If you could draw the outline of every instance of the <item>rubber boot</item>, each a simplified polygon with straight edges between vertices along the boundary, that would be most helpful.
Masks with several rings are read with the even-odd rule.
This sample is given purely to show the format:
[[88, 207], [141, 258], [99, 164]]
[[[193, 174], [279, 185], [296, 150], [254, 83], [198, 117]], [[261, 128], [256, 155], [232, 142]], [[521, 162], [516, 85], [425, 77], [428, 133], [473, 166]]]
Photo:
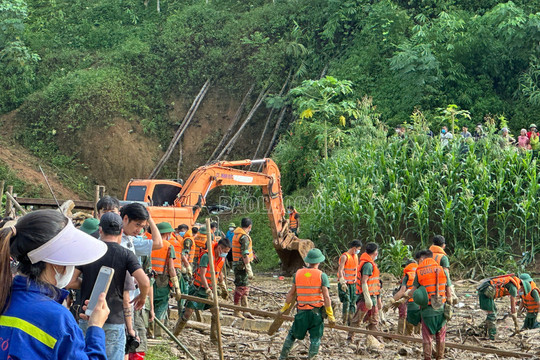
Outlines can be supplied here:
[[404, 334], [407, 336], [410, 336], [415, 332], [416, 328], [413, 324], [409, 323], [405, 318], [405, 330]]
[[486, 322], [486, 326], [487, 334], [490, 340], [495, 340], [495, 338], [497, 331], [495, 321], [497, 316], [493, 313], [487, 315]]
[[444, 355], [445, 348], [445, 344], [444, 342], [442, 343], [436, 343], [436, 360], [439, 360], [443, 359]]
[[[241, 305], [244, 307], [249, 308], [249, 303], [246, 295], [241, 298]], [[244, 317], [248, 319], [256, 319], [248, 312], [244, 312]]]
[[343, 312], [342, 317], [342, 319], [343, 325], [347, 326], [349, 321], [349, 313], [347, 312]]
[[413, 333], [416, 334], [421, 334], [421, 323], [417, 324], [419, 325], [414, 326], [414, 330]]
[[315, 359], [319, 351], [320, 344], [321, 340], [321, 338], [311, 338], [310, 336], [310, 345], [308, 353], [308, 359], [310, 360]]
[[288, 357], [289, 353], [292, 348], [294, 344], [295, 340], [291, 332], [289, 332], [284, 342], [280, 355], [279, 360], [286, 360]]
[[188, 320], [183, 318], [183, 315], [177, 322], [174, 329], [173, 334], [176, 336], [178, 336], [182, 331], [186, 325], [188, 321]]
[[406, 327], [406, 319], [404, 318], [398, 318], [397, 330], [397, 334], [403, 335], [404, 333], [405, 335]]
[[[357, 311], [350, 319], [350, 326], [353, 327], [359, 327], [359, 326], [361, 322], [364, 318], [366, 313], [359, 310], [357, 310]], [[353, 341], [354, 332], [349, 332], [348, 334], [347, 341]]]
[[245, 319], [244, 315], [243, 314], [243, 313], [238, 310], [235, 310], [234, 312], [234, 316], [242, 319]]
[[431, 360], [432, 358], [432, 348], [431, 343], [423, 343], [423, 352], [424, 360]]

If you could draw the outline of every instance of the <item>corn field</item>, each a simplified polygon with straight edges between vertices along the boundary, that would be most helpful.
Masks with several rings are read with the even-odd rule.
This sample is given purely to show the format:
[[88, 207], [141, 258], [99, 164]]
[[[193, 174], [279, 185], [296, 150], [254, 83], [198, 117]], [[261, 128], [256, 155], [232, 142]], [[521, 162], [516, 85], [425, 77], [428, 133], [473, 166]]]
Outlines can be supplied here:
[[317, 212], [317, 222], [311, 224], [311, 236], [329, 252], [346, 249], [346, 244], [353, 238], [387, 244], [392, 238], [403, 239], [415, 249], [424, 248], [430, 245], [431, 237], [437, 233], [445, 236], [451, 258], [465, 268], [477, 267], [482, 271], [493, 256], [518, 254], [522, 263], [532, 262], [540, 237], [539, 220], [540, 200], [538, 196], [537, 161], [531, 154], [519, 151], [513, 147], [502, 148], [497, 135], [493, 134], [477, 142], [456, 140], [447, 147], [441, 146], [439, 139], [423, 135], [411, 135], [407, 138], [373, 139], [361, 143], [355, 148], [347, 148], [335, 153], [328, 161], [317, 166], [311, 181], [316, 191], [312, 210]]

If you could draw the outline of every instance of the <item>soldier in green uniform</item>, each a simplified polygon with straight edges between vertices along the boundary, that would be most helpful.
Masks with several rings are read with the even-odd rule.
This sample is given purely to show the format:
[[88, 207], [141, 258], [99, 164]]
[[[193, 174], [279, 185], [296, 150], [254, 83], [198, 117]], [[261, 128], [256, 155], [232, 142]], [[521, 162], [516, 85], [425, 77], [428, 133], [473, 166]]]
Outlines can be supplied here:
[[[233, 266], [235, 281], [234, 304], [236, 305], [240, 304], [245, 307], [249, 307], [248, 299], [247, 298], [249, 294], [249, 280], [254, 278], [253, 272], [251, 267], [251, 263], [254, 259], [252, 245], [252, 240], [249, 234], [252, 228], [252, 221], [248, 218], [243, 218], [241, 221], [241, 227], [235, 229], [232, 244]], [[253, 319], [252, 315], [248, 313], [241, 314], [240, 311], [235, 311], [235, 316]]]
[[527, 311], [526, 316], [522, 329], [535, 329], [540, 328], [540, 323], [538, 320], [538, 316], [540, 308], [540, 290], [532, 279], [529, 274], [524, 273], [519, 276], [522, 282], [522, 291], [520, 291], [520, 295], [522, 300], [521, 307]]

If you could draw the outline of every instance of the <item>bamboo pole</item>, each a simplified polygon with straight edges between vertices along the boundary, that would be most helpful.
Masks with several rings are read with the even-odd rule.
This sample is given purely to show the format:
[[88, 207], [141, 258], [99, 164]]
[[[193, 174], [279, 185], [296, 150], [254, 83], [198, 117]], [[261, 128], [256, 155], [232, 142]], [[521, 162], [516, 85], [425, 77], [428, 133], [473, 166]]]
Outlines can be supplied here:
[[98, 218], [98, 213], [97, 204], [100, 198], [99, 195], [99, 185], [96, 185], [95, 188], [94, 206], [94, 217], [97, 218]]
[[10, 192], [6, 192], [6, 195], [9, 200], [10, 198], [10, 203], [18, 210], [24, 215], [28, 214], [27, 213], [25, 209], [20, 205], [12, 195]]
[[175, 343], [177, 343], [192, 360], [196, 360], [196, 359], [189, 351], [186, 346], [183, 345], [179, 340], [161, 321], [156, 318], [154, 318], [154, 322], [158, 324], [171, 338]]
[[[493, 354], [506, 357], [529, 358], [534, 357], [534, 354], [525, 353], [516, 351], [495, 349], [449, 342], [446, 342], [446, 348], [452, 348], [475, 352]], [[336, 324], [333, 328], [338, 330], [357, 333], [379, 337], [390, 338], [395, 340], [416, 342], [417, 343], [422, 343], [422, 338], [408, 336], [391, 333], [387, 333], [379, 331], [375, 331], [340, 325]], [[221, 303], [220, 306], [227, 309], [236, 310], [243, 312], [249, 312], [252, 314], [264, 317], [275, 318], [277, 313], [257, 309], [253, 309], [236, 305]], [[182, 298], [191, 301], [213, 305], [215, 302], [206, 299], [182, 294]], [[283, 316], [281, 317], [287, 321], [292, 321], [295, 319], [291, 316]]]
[[213, 303], [215, 310], [212, 316], [215, 319], [211, 320], [216, 322], [216, 326], [218, 345], [219, 356], [220, 360], [224, 360], [223, 346], [221, 333], [221, 329], [219, 309], [219, 305], [217, 289], [217, 282], [216, 278], [214, 262], [213, 243], [213, 235], [210, 230], [211, 225], [209, 217], [206, 220], [206, 228], [209, 232], [209, 236], [207, 236], [207, 245], [209, 260], [209, 267], [211, 272], [211, 276], [213, 299]]
[[[12, 210], [12, 206], [11, 201], [8, 196], [7, 198], [6, 196], [6, 207], [5, 211], [4, 216], [7, 217], [11, 216]], [[13, 186], [9, 185], [7, 188], [7, 192], [8, 192], [11, 194], [13, 191]]]
[[2, 214], [2, 200], [4, 192], [5, 182], [5, 180], [2, 180], [0, 183], [0, 214]]

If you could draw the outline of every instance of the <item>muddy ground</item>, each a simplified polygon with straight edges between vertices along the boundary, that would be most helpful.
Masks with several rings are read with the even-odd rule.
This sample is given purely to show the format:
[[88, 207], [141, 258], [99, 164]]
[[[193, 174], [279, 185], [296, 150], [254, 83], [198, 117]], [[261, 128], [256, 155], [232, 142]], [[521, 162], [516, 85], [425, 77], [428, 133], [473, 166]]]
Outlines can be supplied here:
[[[459, 299], [459, 305], [455, 308], [454, 317], [448, 325], [447, 341], [514, 351], [530, 352], [540, 358], [540, 329], [513, 336], [513, 322], [508, 314], [510, 305], [508, 298], [497, 301], [498, 313], [498, 339], [494, 341], [487, 340], [478, 333], [476, 328], [485, 318], [483, 311], [479, 309], [475, 288], [477, 283], [467, 280], [455, 281], [455, 285]], [[356, 334], [354, 343], [347, 343], [345, 332], [326, 327], [318, 359], [418, 359], [422, 357], [420, 343], [405, 344], [395, 340], [383, 340], [385, 350], [367, 350], [365, 345], [366, 335]], [[223, 345], [226, 359], [277, 359], [291, 323], [285, 322], [279, 332], [272, 336], [260, 333], [242, 331], [228, 327], [223, 327]], [[250, 307], [275, 312], [280, 308], [291, 283], [291, 278], [280, 279], [274, 276], [258, 276], [253, 284], [272, 293], [272, 295], [252, 289]], [[217, 347], [210, 342], [208, 327], [203, 329], [186, 328], [181, 335], [181, 340], [197, 359], [219, 359]], [[447, 349], [445, 359], [499, 359], [497, 355], [484, 354], [454, 349]], [[306, 339], [298, 342], [290, 353], [290, 359], [306, 359], [310, 340]], [[341, 319], [341, 305], [338, 298], [336, 279], [332, 278], [331, 294], [334, 310], [338, 324]], [[387, 322], [380, 325], [380, 330], [386, 332], [394, 332], [397, 324], [398, 313], [390, 310], [386, 317]], [[383, 289], [384, 300], [390, 297], [394, 284], [390, 281], [386, 281], [387, 286]], [[174, 351], [180, 359], [188, 358], [181, 352]], [[224, 309], [222, 313], [232, 315], [232, 311]], [[520, 327], [523, 322], [523, 314], [519, 317]], [[230, 288], [234, 285], [229, 283]]]

